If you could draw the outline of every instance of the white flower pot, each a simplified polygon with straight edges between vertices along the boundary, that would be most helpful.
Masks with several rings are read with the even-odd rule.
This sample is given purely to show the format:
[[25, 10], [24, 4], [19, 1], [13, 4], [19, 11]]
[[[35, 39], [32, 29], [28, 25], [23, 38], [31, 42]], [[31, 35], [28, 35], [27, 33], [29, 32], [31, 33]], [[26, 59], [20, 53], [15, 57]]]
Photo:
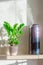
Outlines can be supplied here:
[[18, 51], [18, 46], [16, 45], [14, 46], [9, 46], [9, 49], [10, 55], [17, 55]]

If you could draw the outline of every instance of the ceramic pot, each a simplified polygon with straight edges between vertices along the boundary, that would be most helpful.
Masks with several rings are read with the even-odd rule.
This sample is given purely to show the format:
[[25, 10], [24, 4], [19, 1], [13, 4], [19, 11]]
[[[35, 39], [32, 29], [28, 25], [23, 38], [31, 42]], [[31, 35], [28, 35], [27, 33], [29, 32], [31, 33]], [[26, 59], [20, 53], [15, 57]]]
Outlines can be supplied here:
[[9, 46], [9, 50], [11, 57], [13, 55], [17, 55], [18, 51], [18, 46], [16, 45], [12, 46]]

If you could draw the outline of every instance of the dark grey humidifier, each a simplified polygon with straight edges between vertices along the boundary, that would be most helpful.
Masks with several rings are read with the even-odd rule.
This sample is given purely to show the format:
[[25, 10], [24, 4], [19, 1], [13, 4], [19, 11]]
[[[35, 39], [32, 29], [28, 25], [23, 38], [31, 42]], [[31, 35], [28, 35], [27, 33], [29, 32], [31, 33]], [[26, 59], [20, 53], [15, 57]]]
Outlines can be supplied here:
[[38, 24], [33, 24], [31, 28], [31, 54], [36, 54], [36, 55], [40, 54], [40, 30], [38, 29], [40, 29]]

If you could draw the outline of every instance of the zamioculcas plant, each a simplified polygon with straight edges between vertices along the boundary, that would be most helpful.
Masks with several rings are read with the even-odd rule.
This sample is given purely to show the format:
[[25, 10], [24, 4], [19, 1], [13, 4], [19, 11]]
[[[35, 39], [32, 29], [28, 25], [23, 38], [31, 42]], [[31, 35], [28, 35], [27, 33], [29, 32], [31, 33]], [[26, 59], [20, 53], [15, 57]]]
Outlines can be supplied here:
[[24, 27], [24, 23], [21, 23], [18, 27], [18, 23], [14, 24], [13, 27], [7, 22], [5, 20], [4, 24], [3, 24], [5, 29], [6, 29], [8, 36], [8, 44], [12, 45], [16, 45], [19, 44], [19, 40], [18, 39], [21, 34], [22, 36], [23, 31], [22, 28]]
[[21, 23], [19, 26], [18, 23], [16, 23], [12, 26], [7, 22], [5, 20], [3, 25], [7, 32], [8, 36], [8, 44], [10, 44], [10, 46], [18, 45], [19, 43], [19, 38], [23, 33], [22, 27], [23, 28], [24, 27], [24, 23]]

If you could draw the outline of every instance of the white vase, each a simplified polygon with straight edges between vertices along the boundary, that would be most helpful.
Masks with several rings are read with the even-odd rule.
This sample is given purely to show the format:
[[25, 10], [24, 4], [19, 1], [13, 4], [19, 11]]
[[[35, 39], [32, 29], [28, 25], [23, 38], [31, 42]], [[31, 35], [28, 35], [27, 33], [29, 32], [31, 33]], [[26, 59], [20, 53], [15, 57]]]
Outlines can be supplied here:
[[18, 46], [16, 45], [12, 46], [9, 46], [9, 50], [11, 57], [13, 55], [17, 55], [18, 51]]

